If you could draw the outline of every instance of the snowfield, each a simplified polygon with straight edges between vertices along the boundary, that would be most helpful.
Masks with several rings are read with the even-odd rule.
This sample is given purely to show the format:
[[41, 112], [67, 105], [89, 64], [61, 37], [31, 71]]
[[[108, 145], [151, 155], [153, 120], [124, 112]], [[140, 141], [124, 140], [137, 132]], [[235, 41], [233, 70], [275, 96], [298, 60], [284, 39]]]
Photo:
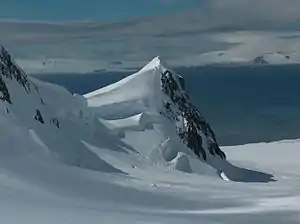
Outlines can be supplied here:
[[[1, 81], [0, 90], [2, 94], [0, 105], [0, 213], [0, 222], [7, 224], [34, 224], [131, 223], [210, 223], [300, 223], [300, 164], [297, 156], [300, 145], [298, 140], [256, 144], [219, 148], [208, 125], [191, 104], [183, 88], [184, 84], [180, 77], [167, 68], [160, 58], [156, 58], [140, 71], [119, 82], [84, 96], [72, 95], [62, 87], [42, 82], [27, 76], [13, 61], [3, 47], [0, 53]], [[161, 73], [166, 75], [168, 87], [172, 93], [170, 98], [161, 88]], [[185, 101], [185, 108], [193, 115], [188, 116], [179, 103], [172, 100], [173, 95]], [[195, 149], [195, 138], [181, 137], [191, 133], [202, 139]], [[199, 127], [195, 128], [189, 119], [200, 119]]]

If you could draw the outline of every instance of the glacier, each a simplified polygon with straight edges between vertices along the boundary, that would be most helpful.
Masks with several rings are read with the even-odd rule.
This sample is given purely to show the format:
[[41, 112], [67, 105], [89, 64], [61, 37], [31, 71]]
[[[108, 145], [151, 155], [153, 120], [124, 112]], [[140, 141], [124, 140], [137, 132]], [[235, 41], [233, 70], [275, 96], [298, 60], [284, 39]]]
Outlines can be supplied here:
[[1, 46], [0, 57], [1, 78], [0, 83], [1, 94], [0, 111], [1, 132], [0, 139], [0, 219], [2, 223], [116, 223], [254, 223], [298, 223], [300, 219], [299, 202], [300, 165], [296, 156], [299, 146], [299, 140], [253, 144], [241, 146], [219, 147], [212, 129], [192, 103], [185, 88], [183, 78], [158, 57], [134, 74], [118, 82], [85, 95], [72, 94], [62, 87], [41, 81], [27, 75], [14, 61], [11, 55]]

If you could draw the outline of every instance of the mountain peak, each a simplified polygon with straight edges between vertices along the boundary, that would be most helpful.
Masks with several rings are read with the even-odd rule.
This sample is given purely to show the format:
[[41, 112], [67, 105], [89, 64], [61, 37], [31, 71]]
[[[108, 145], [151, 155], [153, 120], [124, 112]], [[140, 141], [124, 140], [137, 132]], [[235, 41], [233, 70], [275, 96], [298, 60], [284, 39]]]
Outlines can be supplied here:
[[140, 70], [140, 72], [144, 71], [151, 70], [158, 68], [165, 68], [167, 67], [167, 63], [159, 56], [157, 56], [154, 58]]
[[[94, 109], [99, 116], [105, 119], [114, 119], [127, 118], [142, 113], [146, 113], [150, 114], [150, 123], [159, 120], [162, 125], [162, 130], [157, 131], [167, 138], [172, 139], [167, 143], [169, 144], [173, 155], [182, 152], [192, 155], [204, 162], [219, 169], [217, 161], [226, 160], [226, 157], [219, 147], [214, 133], [210, 126], [203, 117], [191, 101], [185, 89], [185, 85], [184, 78], [180, 76], [166, 66], [166, 63], [162, 61], [160, 57], [156, 57], [138, 72], [104, 88], [85, 95], [88, 99], [89, 107]], [[108, 116], [105, 111], [109, 111]], [[167, 155], [166, 161], [169, 159]], [[111, 111], [114, 111], [113, 116]]]
[[261, 56], [259, 56], [255, 58], [251, 61], [251, 64], [256, 65], [268, 65], [269, 63], [262, 54]]

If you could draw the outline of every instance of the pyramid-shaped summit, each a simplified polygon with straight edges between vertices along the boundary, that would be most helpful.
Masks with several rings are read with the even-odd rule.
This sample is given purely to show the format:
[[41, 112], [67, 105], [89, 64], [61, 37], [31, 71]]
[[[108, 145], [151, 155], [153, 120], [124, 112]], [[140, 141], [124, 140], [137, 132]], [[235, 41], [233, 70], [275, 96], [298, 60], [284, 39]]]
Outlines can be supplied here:
[[[147, 113], [156, 114], [155, 119], [159, 116], [162, 120], [166, 120], [164, 126], [168, 126], [170, 129], [165, 128], [163, 132], [166, 137], [171, 139], [171, 143], [175, 139], [179, 139], [178, 142], [183, 145], [179, 147], [177, 143], [173, 143], [172, 148], [186, 148], [199, 159], [208, 163], [214, 166], [216, 160], [226, 160], [225, 154], [218, 145], [214, 132], [196, 107], [191, 101], [185, 89], [185, 85], [184, 78], [169, 68], [167, 64], [162, 61], [160, 57], [156, 57], [149, 63], [136, 73], [123, 79], [118, 82], [93, 92], [86, 95], [90, 107], [93, 108], [102, 116], [104, 110], [111, 111], [119, 111], [115, 117], [121, 117], [120, 113], [124, 113], [124, 117], [140, 113]], [[171, 135], [175, 132], [177, 137]]]

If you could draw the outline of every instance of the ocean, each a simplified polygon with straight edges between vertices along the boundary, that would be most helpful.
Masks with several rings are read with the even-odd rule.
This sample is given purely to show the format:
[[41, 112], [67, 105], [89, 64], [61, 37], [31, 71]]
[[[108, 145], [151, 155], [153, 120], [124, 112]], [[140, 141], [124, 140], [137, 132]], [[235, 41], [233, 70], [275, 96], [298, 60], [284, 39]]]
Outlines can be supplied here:
[[[185, 78], [186, 86], [192, 100], [199, 109], [203, 115], [208, 121], [215, 132], [220, 145], [236, 145], [259, 142], [265, 142], [276, 141], [284, 139], [295, 139], [300, 138], [300, 65], [282, 65], [278, 66], [260, 66], [256, 67], [246, 66], [239, 67], [227, 66], [209, 66], [188, 68], [182, 67], [173, 69]], [[82, 94], [90, 92], [117, 81], [131, 74], [130, 72], [97, 72], [93, 73], [81, 75], [75, 74], [52, 74], [34, 75], [39, 79], [61, 85], [65, 87], [73, 93], [77, 93]]]

